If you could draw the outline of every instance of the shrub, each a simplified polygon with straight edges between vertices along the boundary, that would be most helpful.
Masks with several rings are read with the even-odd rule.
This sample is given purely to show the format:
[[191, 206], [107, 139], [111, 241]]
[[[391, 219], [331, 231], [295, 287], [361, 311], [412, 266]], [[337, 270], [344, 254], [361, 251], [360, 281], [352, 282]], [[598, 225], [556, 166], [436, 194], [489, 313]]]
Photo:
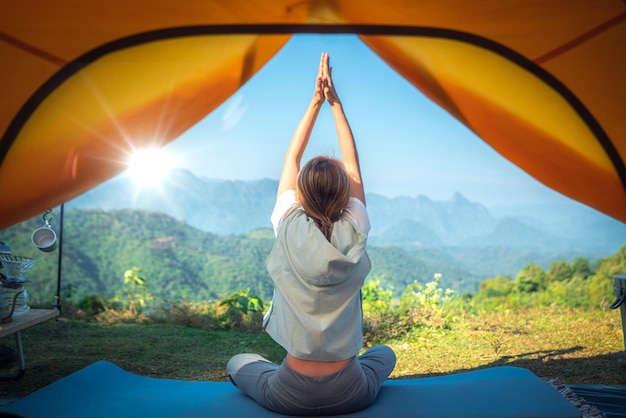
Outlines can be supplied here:
[[391, 306], [393, 290], [389, 289], [383, 289], [380, 283], [381, 281], [379, 277], [365, 282], [362, 288], [362, 303], [364, 312], [373, 313], [380, 313], [388, 311]]
[[402, 295], [398, 306], [382, 310], [365, 311], [364, 320], [364, 334], [366, 343], [376, 343], [387, 340], [401, 338], [412, 330], [417, 327], [447, 328], [448, 324], [445, 315], [444, 306], [453, 299], [453, 291], [449, 289], [443, 289], [438, 286], [442, 275], [435, 273], [433, 281], [428, 283], [424, 286], [416, 281], [409, 285]]

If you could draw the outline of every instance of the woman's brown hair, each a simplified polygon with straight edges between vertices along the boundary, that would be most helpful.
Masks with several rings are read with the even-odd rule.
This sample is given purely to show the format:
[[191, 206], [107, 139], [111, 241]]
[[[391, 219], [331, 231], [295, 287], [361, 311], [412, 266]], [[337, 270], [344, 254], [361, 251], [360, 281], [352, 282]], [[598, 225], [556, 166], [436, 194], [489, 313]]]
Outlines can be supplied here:
[[324, 156], [319, 156], [308, 161], [300, 170], [297, 180], [297, 190], [298, 198], [307, 216], [313, 219], [326, 238], [330, 241], [333, 223], [338, 220], [343, 210], [347, 206], [350, 196], [350, 182], [341, 162], [335, 159]]

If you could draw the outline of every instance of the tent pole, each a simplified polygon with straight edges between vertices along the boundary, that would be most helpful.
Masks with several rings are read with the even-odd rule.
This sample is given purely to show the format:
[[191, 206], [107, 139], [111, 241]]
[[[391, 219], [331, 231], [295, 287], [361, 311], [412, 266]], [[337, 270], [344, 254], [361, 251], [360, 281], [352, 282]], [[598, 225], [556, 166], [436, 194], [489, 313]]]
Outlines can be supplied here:
[[60, 224], [59, 228], [58, 257], [57, 283], [55, 299], [55, 307], [61, 312], [61, 302], [60, 298], [61, 290], [62, 266], [63, 240], [64, 213], [64, 202], [60, 207]]

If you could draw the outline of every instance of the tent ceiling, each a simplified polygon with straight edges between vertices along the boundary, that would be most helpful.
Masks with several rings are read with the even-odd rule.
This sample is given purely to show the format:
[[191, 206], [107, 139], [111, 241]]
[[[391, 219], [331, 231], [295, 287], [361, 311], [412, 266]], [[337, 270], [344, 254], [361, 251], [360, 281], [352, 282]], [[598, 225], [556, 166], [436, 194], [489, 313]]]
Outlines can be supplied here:
[[133, 149], [151, 143], [164, 146], [220, 105], [263, 66], [287, 42], [292, 33], [356, 33], [381, 58], [435, 102], [451, 113], [502, 155], [551, 188], [626, 223], [626, 125], [623, 121], [626, 89], [626, 3], [622, 0], [570, 0], [522, 1], [388, 0], [383, 3], [363, 0], [307, 1], [226, 0], [173, 2], [169, 1], [67, 0], [56, 2], [36, 0], [0, 3], [0, 188], [4, 197], [0, 206], [0, 228], [5, 228], [74, 198], [125, 169], [120, 162]]

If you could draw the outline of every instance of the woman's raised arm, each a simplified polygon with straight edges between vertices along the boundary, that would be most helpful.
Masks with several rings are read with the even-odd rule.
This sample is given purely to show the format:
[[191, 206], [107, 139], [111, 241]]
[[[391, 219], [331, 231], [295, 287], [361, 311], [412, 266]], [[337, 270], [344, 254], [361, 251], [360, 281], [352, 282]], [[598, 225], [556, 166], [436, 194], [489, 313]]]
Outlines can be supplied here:
[[351, 191], [351, 196], [355, 197], [365, 204], [365, 194], [361, 174], [358, 154], [354, 138], [351, 129], [344, 112], [342, 104], [335, 89], [332, 78], [332, 69], [329, 64], [329, 57], [327, 53], [323, 53], [322, 58], [321, 69], [324, 95], [331, 107], [337, 131], [340, 150], [345, 170], [350, 181]]
[[293, 135], [285, 156], [277, 193], [277, 199], [285, 190], [295, 190], [301, 162], [302, 156], [306, 148], [320, 109], [325, 100], [322, 84], [323, 55], [321, 57], [313, 96], [306, 110]]

